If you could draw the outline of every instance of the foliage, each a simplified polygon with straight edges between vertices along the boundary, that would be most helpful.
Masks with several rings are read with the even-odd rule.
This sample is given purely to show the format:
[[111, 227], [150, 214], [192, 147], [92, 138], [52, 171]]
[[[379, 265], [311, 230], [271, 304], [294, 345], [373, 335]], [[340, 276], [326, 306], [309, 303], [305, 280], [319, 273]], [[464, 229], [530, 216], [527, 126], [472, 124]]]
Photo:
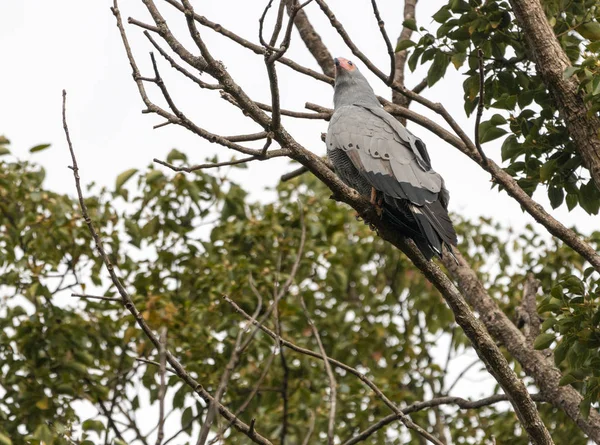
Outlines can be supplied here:
[[[168, 327], [168, 347], [208, 391], [215, 392], [243, 320], [221, 297], [225, 293], [251, 314], [259, 304], [251, 280], [260, 294], [264, 313], [279, 285], [288, 278], [297, 256], [301, 230], [300, 204], [308, 236], [294, 284], [279, 306], [282, 336], [303, 347], [318, 350], [296, 295], [303, 294], [329, 355], [364, 372], [391, 399], [407, 404], [445, 394], [449, 386], [445, 359], [436, 356], [435, 345], [451, 331], [452, 358], [472, 350], [440, 296], [404, 256], [377, 237], [342, 206], [333, 202], [320, 182], [311, 176], [279, 185], [274, 203], [252, 203], [238, 185], [220, 176], [199, 172], [169, 177], [152, 167], [145, 171], [121, 174], [114, 190], [88, 190], [87, 205], [138, 308], [152, 328]], [[2, 297], [0, 324], [0, 388], [7, 393], [0, 401], [0, 441], [16, 445], [28, 443], [67, 444], [70, 439], [92, 444], [108, 433], [107, 411], [126, 422], [118, 407], [134, 413], [144, 407], [141, 397], [128, 398], [140, 381], [155, 405], [158, 397], [158, 368], [135, 361], [139, 357], [157, 360], [157, 353], [129, 315], [116, 302], [66, 297], [69, 292], [109, 295], [115, 294], [96, 257], [75, 200], [43, 188], [44, 171], [39, 166], [7, 157], [0, 163], [0, 269]], [[565, 275], [584, 276], [580, 259], [569, 250], [541, 237], [532, 229], [517, 235], [485, 219], [472, 222], [455, 218], [463, 249], [508, 314], [520, 304], [524, 271], [533, 270], [546, 291]], [[316, 415], [315, 435], [326, 429], [328, 385], [322, 362], [284, 349], [288, 369], [289, 443], [300, 442], [306, 433], [311, 412]], [[500, 404], [476, 412], [447, 407], [414, 413], [413, 420], [431, 430], [445, 424], [455, 443], [469, 443], [473, 437], [517, 444], [528, 443], [512, 412]], [[390, 412], [356, 377], [338, 369], [338, 433], [343, 440], [363, 430]], [[568, 353], [564, 361], [565, 376], [574, 369], [586, 372], [589, 401], [597, 401], [593, 363], [596, 338], [588, 315], [598, 313], [598, 300], [589, 293], [584, 300], [570, 300], [571, 307], [581, 307], [582, 316], [559, 332], [563, 343], [589, 350], [589, 360], [581, 362], [578, 354]], [[268, 437], [277, 438], [281, 427], [284, 372], [279, 358], [275, 359], [255, 399], [240, 417], [246, 422], [256, 417], [257, 430]], [[260, 332], [244, 355], [223, 401], [234, 410], [243, 402], [275, 350], [272, 340]], [[169, 402], [187, 433], [206, 408], [175, 375], [167, 379], [173, 394]], [[540, 409], [557, 443], [583, 443], [582, 433], [563, 413], [543, 404]], [[367, 439], [366, 444], [391, 443], [387, 434], [406, 430], [394, 423]], [[99, 415], [83, 420], [72, 407], [75, 400], [92, 402]], [[564, 326], [571, 313], [555, 305], [545, 310], [560, 310], [545, 327]], [[247, 437], [231, 431], [226, 443], [247, 443]], [[169, 161], [186, 161], [185, 154], [173, 151]], [[582, 326], [589, 326], [588, 344], [581, 341]], [[465, 365], [460, 359], [452, 359], [449, 367]]]
[[[565, 203], [570, 211], [578, 205], [591, 214], [597, 214], [600, 206], [600, 192], [583, 169], [581, 157], [575, 149], [562, 120], [545, 85], [537, 73], [525, 43], [525, 37], [517, 25], [507, 0], [451, 0], [432, 17], [439, 25], [435, 34], [420, 27], [421, 36], [412, 50], [408, 63], [413, 71], [417, 65], [432, 61], [427, 76], [428, 85], [432, 85], [441, 79], [450, 63], [467, 77], [463, 83], [466, 114], [472, 114], [479, 101], [479, 73], [477, 49], [483, 50], [485, 94], [483, 100], [486, 108], [501, 111], [480, 123], [480, 142], [484, 143], [506, 135], [501, 150], [502, 161], [508, 162], [506, 169], [530, 196], [541, 183], [546, 186], [551, 205], [556, 208]], [[590, 104], [590, 113], [597, 113], [600, 108], [600, 65], [597, 55], [600, 44], [599, 10], [596, 1], [547, 0], [543, 2], [548, 18], [561, 44], [574, 66], [565, 72], [566, 77], [579, 76], [581, 88]]]

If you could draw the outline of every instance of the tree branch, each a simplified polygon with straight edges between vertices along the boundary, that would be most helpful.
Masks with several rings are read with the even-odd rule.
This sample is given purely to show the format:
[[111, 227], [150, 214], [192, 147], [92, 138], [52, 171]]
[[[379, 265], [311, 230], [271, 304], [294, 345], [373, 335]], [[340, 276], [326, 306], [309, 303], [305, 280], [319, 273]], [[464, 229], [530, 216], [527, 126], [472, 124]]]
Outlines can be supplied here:
[[[403, 411], [407, 414], [442, 405], [455, 405], [461, 409], [476, 409], [504, 401], [508, 401], [508, 397], [503, 394], [498, 394], [480, 400], [472, 401], [459, 397], [440, 397], [427, 401], [415, 403], [406, 407]], [[363, 441], [382, 428], [397, 420], [397, 416], [393, 415], [389, 415], [382, 419], [354, 437], [343, 443], [343, 445], [353, 445]], [[540, 394], [531, 394], [531, 399], [537, 402], [543, 402], [547, 400]]]

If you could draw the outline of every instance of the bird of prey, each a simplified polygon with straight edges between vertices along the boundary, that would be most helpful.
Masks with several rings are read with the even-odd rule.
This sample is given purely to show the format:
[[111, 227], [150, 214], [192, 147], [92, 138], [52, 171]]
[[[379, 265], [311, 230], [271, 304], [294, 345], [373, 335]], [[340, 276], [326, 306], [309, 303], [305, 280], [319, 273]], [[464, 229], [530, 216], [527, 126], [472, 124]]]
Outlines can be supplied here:
[[442, 246], [446, 245], [450, 254], [458, 240], [447, 210], [449, 195], [442, 177], [432, 169], [430, 157], [423, 142], [412, 134], [397, 120], [383, 109], [369, 83], [352, 61], [341, 58], [335, 59], [336, 71], [334, 99], [334, 112], [330, 122], [326, 139], [328, 157], [341, 180], [364, 196], [370, 197], [382, 218], [394, 225], [403, 236], [411, 238], [425, 257], [430, 260], [434, 255], [442, 257]]

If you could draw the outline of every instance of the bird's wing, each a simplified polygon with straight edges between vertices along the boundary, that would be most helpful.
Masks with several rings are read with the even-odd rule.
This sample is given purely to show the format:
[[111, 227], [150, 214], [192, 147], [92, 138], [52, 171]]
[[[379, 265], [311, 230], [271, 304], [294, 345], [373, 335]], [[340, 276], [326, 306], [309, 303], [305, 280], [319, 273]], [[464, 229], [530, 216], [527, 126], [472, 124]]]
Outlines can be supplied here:
[[[408, 132], [405, 128], [383, 109], [358, 104], [337, 109], [330, 122], [327, 138], [328, 149], [341, 149], [347, 154], [354, 166], [367, 181], [376, 189], [394, 198], [405, 199], [418, 206], [435, 202], [443, 188], [443, 181], [440, 175], [431, 169], [429, 158], [423, 144]], [[419, 150], [419, 141], [423, 149]]]

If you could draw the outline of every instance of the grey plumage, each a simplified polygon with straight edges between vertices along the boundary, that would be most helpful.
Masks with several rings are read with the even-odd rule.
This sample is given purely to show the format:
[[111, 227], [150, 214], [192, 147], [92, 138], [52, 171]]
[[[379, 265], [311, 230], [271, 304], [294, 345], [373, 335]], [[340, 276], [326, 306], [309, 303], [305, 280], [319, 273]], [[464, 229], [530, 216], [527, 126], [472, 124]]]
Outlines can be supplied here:
[[423, 142], [412, 134], [399, 122], [382, 108], [367, 80], [350, 61], [336, 58], [336, 79], [334, 97], [335, 110], [330, 122], [326, 140], [328, 155], [338, 176], [347, 184], [366, 196], [370, 196], [373, 187], [377, 192], [377, 196], [381, 200], [382, 216], [396, 226], [403, 235], [413, 239], [423, 254], [429, 259], [435, 254], [441, 256], [443, 243], [451, 252], [457, 241], [455, 232], [447, 212], [449, 196], [441, 176], [431, 168], [431, 161]]

